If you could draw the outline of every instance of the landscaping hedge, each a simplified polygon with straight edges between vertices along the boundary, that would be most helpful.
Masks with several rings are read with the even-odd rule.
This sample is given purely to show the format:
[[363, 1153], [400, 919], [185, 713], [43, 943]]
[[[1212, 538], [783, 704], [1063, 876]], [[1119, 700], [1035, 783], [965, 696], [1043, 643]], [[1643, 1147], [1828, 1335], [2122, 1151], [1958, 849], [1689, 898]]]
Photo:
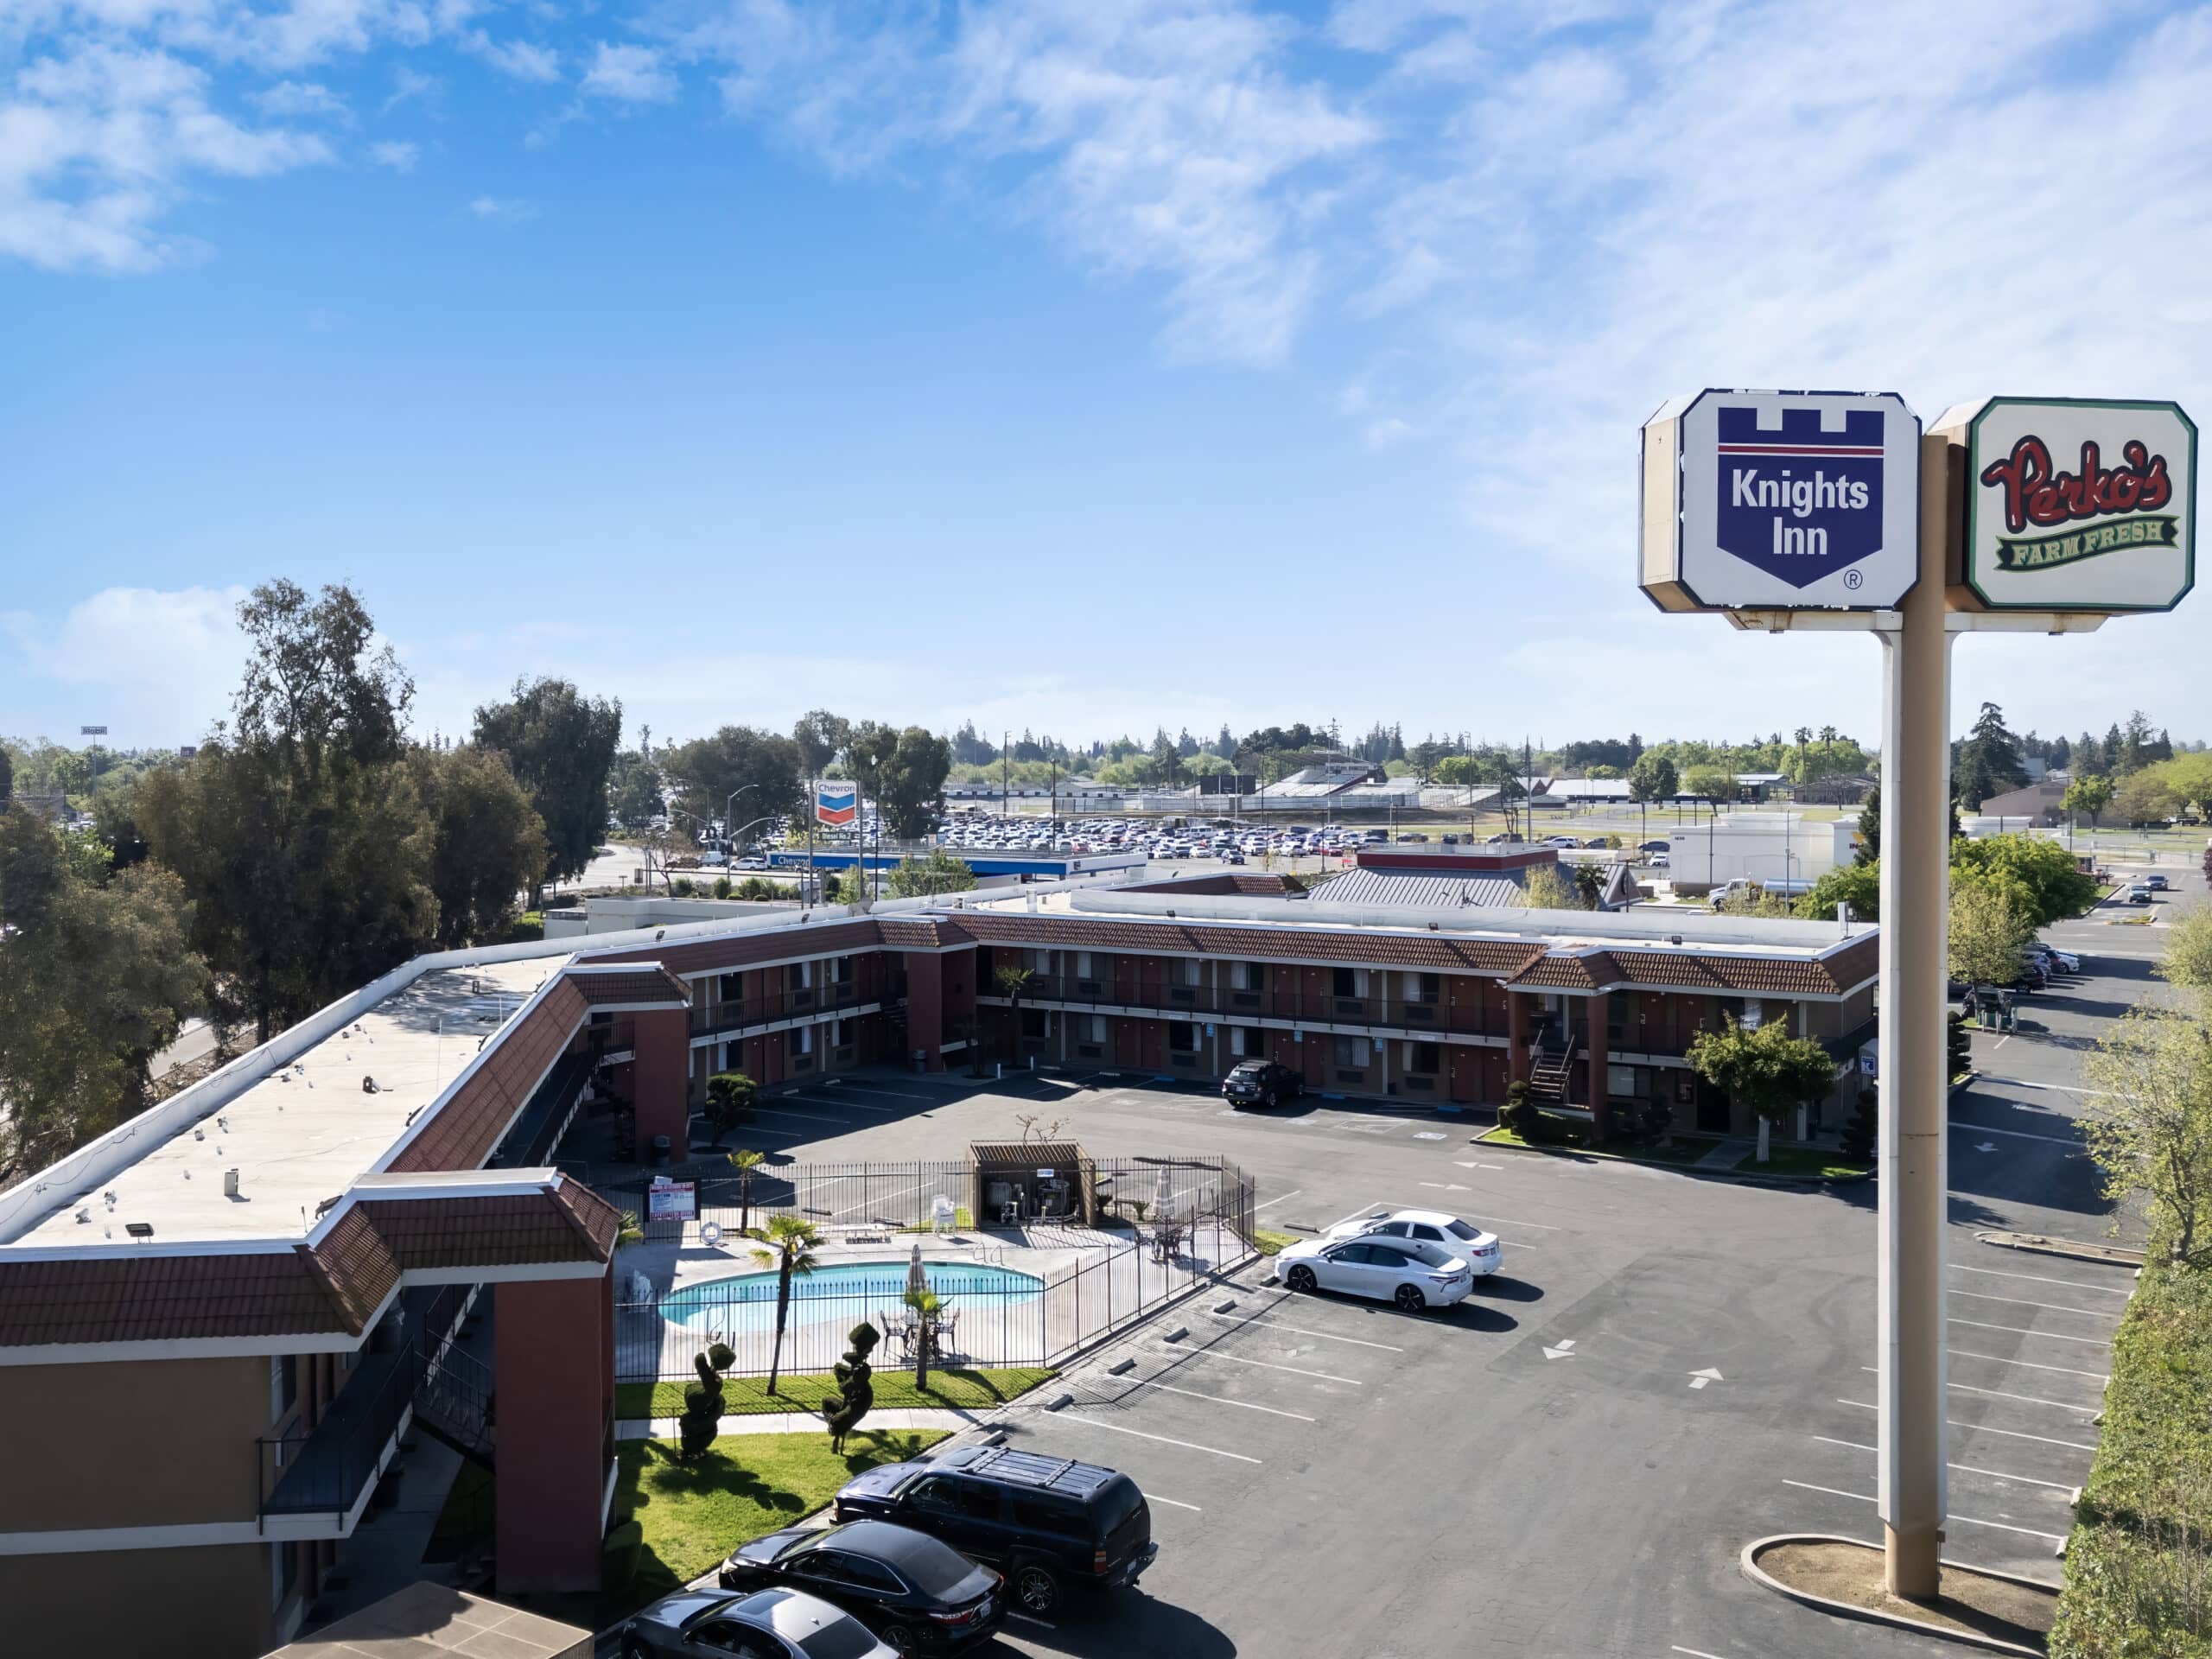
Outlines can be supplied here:
[[2101, 1440], [2067, 1550], [2064, 1587], [2049, 1650], [2053, 1659], [2212, 1659], [2212, 1269], [2148, 1266], [2114, 1337]]

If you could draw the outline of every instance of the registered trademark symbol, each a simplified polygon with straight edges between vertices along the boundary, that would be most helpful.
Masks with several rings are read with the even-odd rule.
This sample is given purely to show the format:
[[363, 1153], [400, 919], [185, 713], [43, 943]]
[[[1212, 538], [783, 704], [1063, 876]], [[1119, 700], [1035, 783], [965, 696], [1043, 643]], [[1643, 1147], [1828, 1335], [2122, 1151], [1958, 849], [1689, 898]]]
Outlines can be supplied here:
[[1863, 585], [1864, 577], [1862, 572], [1855, 569], [1847, 570], [1844, 575], [1844, 585], [1849, 589], [1856, 590]]

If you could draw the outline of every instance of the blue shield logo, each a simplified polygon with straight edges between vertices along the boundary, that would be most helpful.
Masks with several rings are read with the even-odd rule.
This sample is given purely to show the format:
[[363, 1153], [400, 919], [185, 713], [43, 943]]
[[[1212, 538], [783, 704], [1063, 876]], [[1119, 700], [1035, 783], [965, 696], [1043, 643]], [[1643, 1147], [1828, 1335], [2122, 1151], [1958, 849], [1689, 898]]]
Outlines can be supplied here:
[[1879, 551], [1883, 539], [1884, 416], [1880, 410], [1847, 410], [1840, 430], [1825, 425], [1818, 408], [1779, 410], [1779, 425], [1761, 426], [1758, 407], [1718, 407], [1716, 542], [1721, 550], [1800, 589]]

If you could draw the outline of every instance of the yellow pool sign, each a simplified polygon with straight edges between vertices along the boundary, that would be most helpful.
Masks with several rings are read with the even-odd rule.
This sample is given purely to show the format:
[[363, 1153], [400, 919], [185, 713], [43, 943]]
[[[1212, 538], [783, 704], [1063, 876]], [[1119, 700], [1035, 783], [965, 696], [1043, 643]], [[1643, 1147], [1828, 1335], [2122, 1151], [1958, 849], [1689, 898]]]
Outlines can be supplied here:
[[2196, 427], [2176, 403], [1993, 397], [1948, 410], [1933, 429], [1965, 446], [1965, 518], [1954, 602], [1993, 610], [2116, 613], [2169, 612], [2189, 593], [2194, 580]]

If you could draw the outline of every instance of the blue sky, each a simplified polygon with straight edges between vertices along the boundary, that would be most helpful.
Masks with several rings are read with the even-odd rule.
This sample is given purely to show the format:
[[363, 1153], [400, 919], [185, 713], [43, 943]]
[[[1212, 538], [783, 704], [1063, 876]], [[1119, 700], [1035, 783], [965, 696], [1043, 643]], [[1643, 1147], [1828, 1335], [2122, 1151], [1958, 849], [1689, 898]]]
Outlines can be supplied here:
[[[238, 665], [234, 599], [268, 575], [355, 583], [418, 679], [423, 726], [452, 730], [518, 673], [563, 672], [671, 736], [806, 709], [1089, 736], [1329, 718], [1506, 737], [1734, 735], [1834, 722], [1871, 734], [1878, 706], [1874, 646], [1860, 639], [1762, 639], [1650, 611], [1632, 587], [1636, 427], [1665, 397], [1704, 385], [1855, 385], [1901, 391], [1925, 419], [1981, 392], [2164, 397], [2212, 412], [2212, 10], [2190, 6], [1994, 3], [1808, 5], [1408, 0], [1280, 6], [1208, 0], [1039, 0], [1028, 4], [480, 3], [479, 0], [0, 0], [0, 731], [67, 736], [98, 720], [122, 743], [188, 741], [222, 713]], [[2174, 618], [2116, 622], [2092, 639], [1966, 641], [1955, 701], [2000, 700], [2021, 728], [2100, 728], [2139, 705], [2182, 735], [2212, 735], [2201, 594]]]

